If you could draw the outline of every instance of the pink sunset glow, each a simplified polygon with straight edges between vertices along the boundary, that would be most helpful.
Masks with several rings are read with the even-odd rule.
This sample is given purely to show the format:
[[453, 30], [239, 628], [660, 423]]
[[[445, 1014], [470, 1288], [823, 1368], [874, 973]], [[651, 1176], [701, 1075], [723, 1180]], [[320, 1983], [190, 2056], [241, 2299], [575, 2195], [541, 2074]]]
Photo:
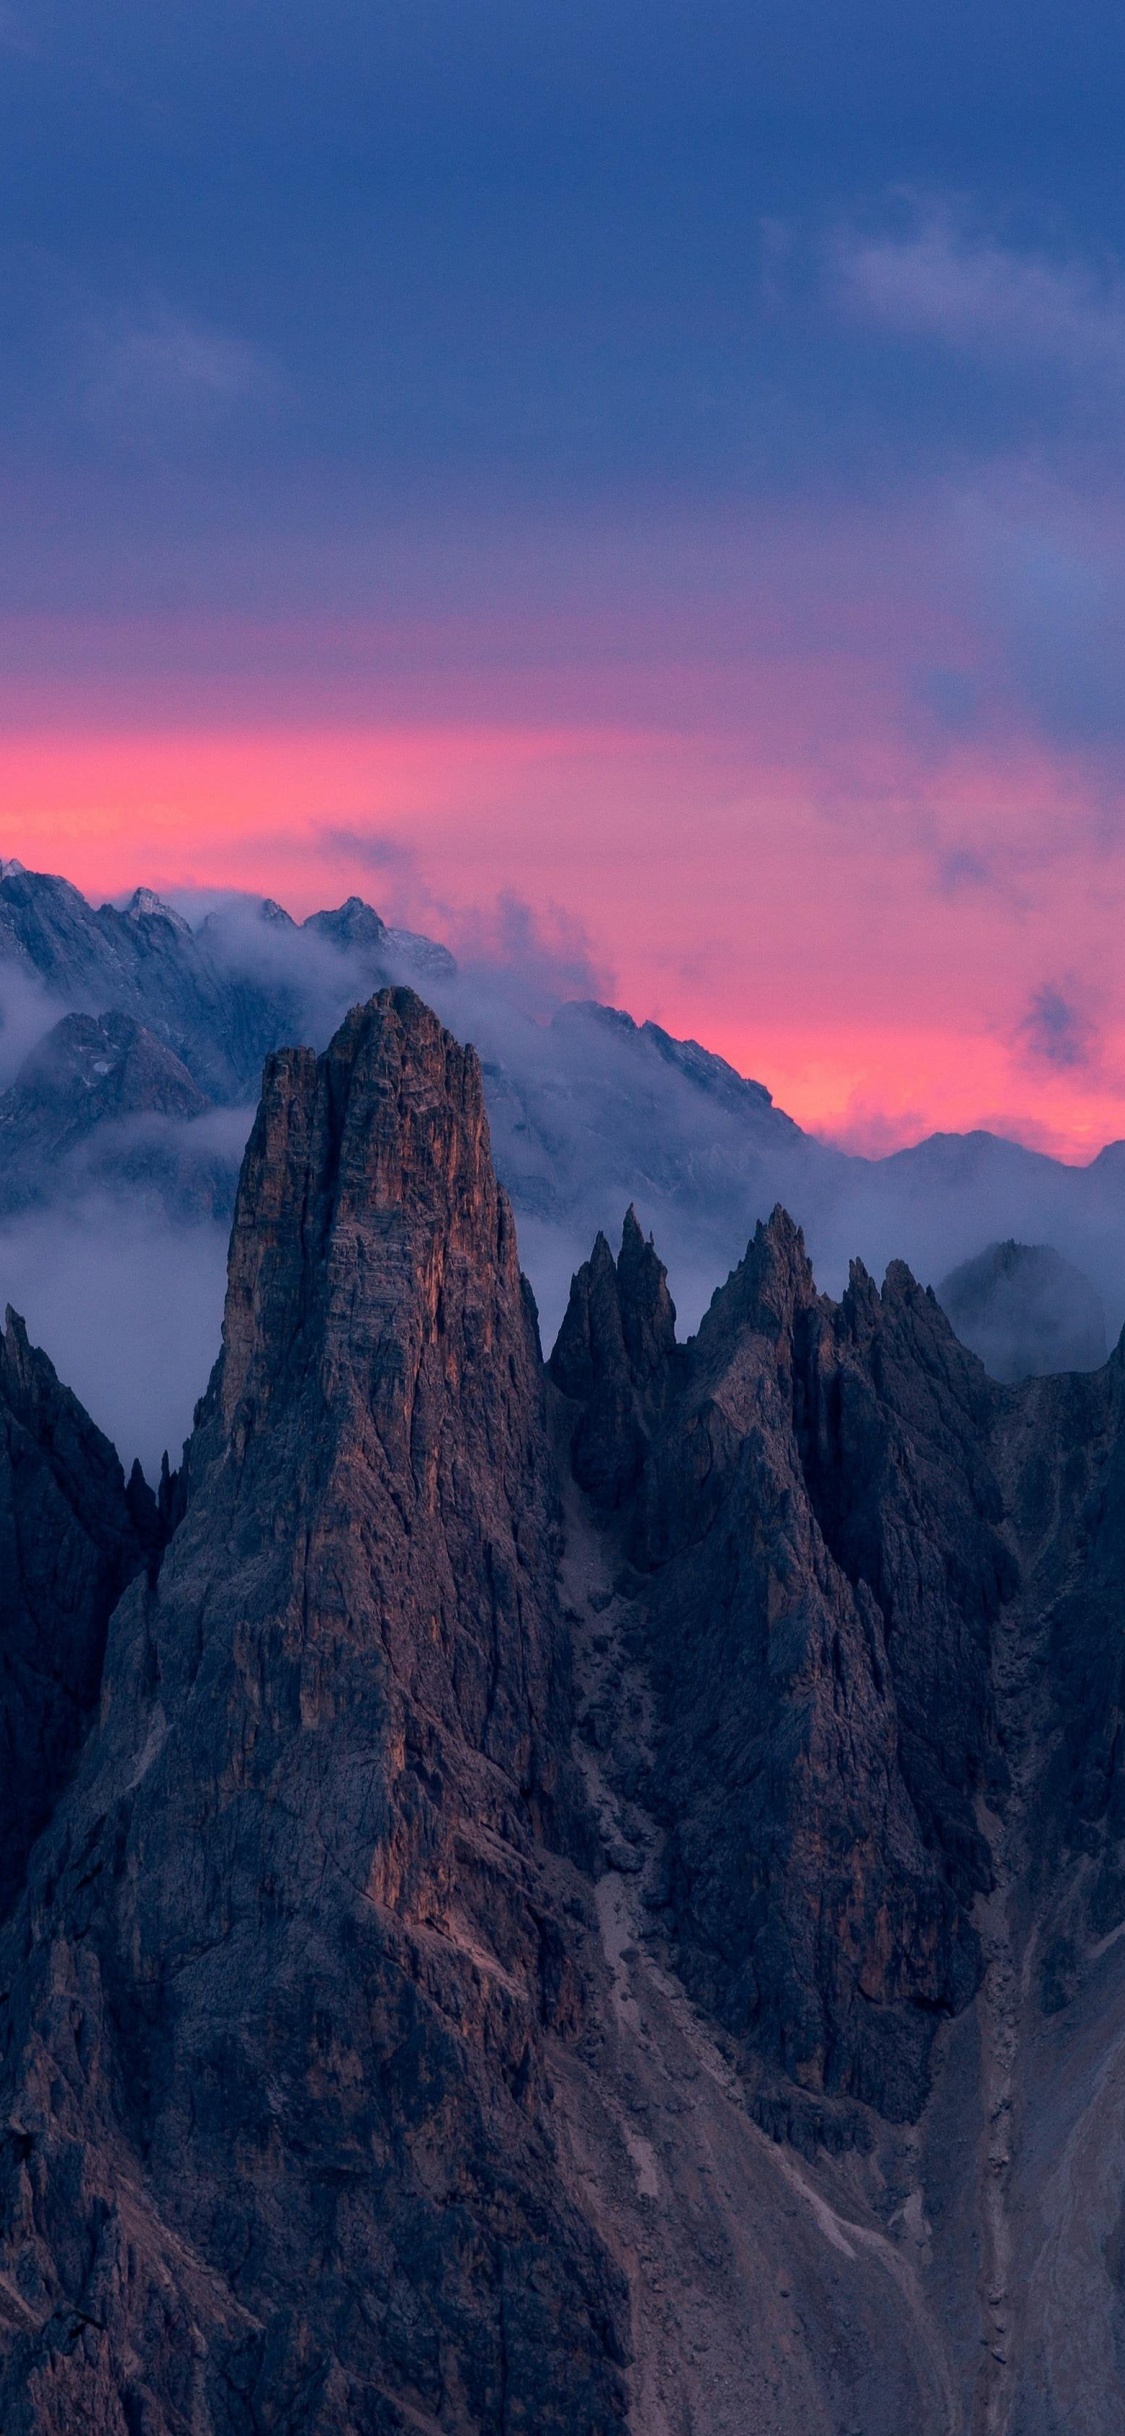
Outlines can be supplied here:
[[1125, 1008], [1115, 974], [1125, 863], [1087, 764], [1037, 747], [952, 747], [941, 756], [861, 733], [872, 698], [849, 690], [847, 668], [817, 672], [818, 723], [835, 727], [830, 780], [823, 754], [783, 752], [804, 670], [789, 667], [760, 682], [758, 717], [723, 727], [456, 721], [107, 733], [66, 726], [6, 736], [0, 747], [5, 853], [72, 878], [95, 899], [134, 886], [238, 889], [277, 896], [299, 915], [353, 891], [470, 955], [495, 943], [499, 907], [514, 896], [529, 908], [546, 948], [583, 946], [593, 990], [710, 1046], [759, 1079], [803, 1125], [877, 1152], [932, 1131], [984, 1125], [1079, 1161], [1125, 1131]]

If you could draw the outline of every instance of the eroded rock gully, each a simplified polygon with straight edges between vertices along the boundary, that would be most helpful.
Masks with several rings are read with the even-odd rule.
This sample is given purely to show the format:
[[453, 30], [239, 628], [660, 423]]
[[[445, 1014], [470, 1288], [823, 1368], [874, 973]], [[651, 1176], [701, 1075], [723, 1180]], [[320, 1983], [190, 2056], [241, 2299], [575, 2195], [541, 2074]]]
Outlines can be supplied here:
[[13, 1889], [0, 1947], [0, 2423], [7, 2436], [389, 2436], [390, 2431], [563, 2436], [1095, 2436], [1125, 2424], [1125, 1783], [1121, 1777], [1124, 1369], [997, 1389], [901, 1266], [879, 1291], [858, 1267], [840, 1305], [817, 1294], [796, 1229], [777, 1212], [682, 1347], [659, 1259], [629, 1215], [618, 1256], [599, 1238], [545, 1372], [508, 1206], [492, 1172], [477, 1064], [409, 991], [386, 991], [349, 1017], [326, 1053], [271, 1057], [238, 1194], [222, 1352], [175, 1492], [157, 1513], [12, 1323], [0, 1383], [8, 1402], [7, 1545], [63, 1553], [0, 1618], [7, 1743], [56, 1753], [7, 1848]]

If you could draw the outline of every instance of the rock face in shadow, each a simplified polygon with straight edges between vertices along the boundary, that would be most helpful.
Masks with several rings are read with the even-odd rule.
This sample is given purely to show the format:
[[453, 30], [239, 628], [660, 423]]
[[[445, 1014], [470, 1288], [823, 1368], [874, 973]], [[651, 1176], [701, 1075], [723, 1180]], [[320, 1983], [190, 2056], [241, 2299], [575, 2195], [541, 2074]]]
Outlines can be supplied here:
[[625, 1216], [621, 1250], [616, 1263], [603, 1233], [598, 1234], [591, 1259], [577, 1272], [548, 1371], [561, 1392], [583, 1406], [570, 1446], [574, 1476], [601, 1510], [612, 1513], [635, 1487], [649, 1442], [648, 1421], [672, 1362], [675, 1346], [675, 1309], [667, 1288], [666, 1274], [650, 1240], [644, 1241], [633, 1207]]
[[950, 1272], [938, 1289], [938, 1298], [962, 1342], [977, 1354], [993, 1378], [1008, 1384], [1027, 1377], [1098, 1369], [1106, 1360], [1105, 1310], [1088, 1277], [1051, 1247], [1008, 1241], [990, 1245], [981, 1254]]
[[22, 1885], [29, 1852], [66, 1782], [99, 1691], [108, 1618], [127, 1583], [139, 1571], [157, 1536], [156, 1507], [137, 1474], [128, 1490], [116, 1452], [58, 1378], [47, 1356], [29, 1344], [23, 1321], [9, 1308], [0, 1338], [0, 1918], [8, 1912]]
[[97, 1171], [111, 1173], [114, 1152], [119, 1166], [130, 1120], [159, 1119], [178, 1126], [204, 1114], [210, 1104], [176, 1055], [134, 1019], [112, 1012], [100, 1017], [72, 1013], [60, 1020], [26, 1059], [13, 1085], [0, 1096], [0, 1207], [11, 1211], [59, 1190], [61, 1166], [71, 1161], [77, 1179], [88, 1180], [91, 1169], [78, 1170], [78, 1161], [97, 1135]]
[[[858, 1263], [840, 1307], [817, 1295], [800, 1235], [778, 1211], [719, 1294], [678, 1364], [664, 1338], [645, 1393], [624, 1410], [615, 1469], [606, 1371], [574, 1358], [592, 1313], [614, 1312], [606, 1250], [576, 1279], [551, 1373], [587, 1406], [574, 1431], [576, 1472], [594, 1438], [598, 1483], [638, 1484], [628, 1527], [629, 1554], [645, 1580], [643, 1639], [663, 1717], [654, 1798], [667, 1830], [666, 1884], [683, 1976], [693, 1995], [767, 2067], [761, 2102], [772, 2120], [772, 2085], [823, 2096], [861, 2099], [895, 2121], [916, 2117], [924, 2101], [934, 2029], [970, 2001], [981, 1970], [971, 1908], [990, 1882], [989, 1852], [973, 1815], [976, 1796], [1004, 1785], [990, 1679], [990, 1626], [1018, 1576], [997, 1529], [1002, 1506], [986, 1449], [994, 1396], [978, 1365], [960, 1349], [934, 1300], [894, 1266], [881, 1297]], [[653, 1436], [640, 1471], [646, 1417]], [[603, 1316], [601, 1340], [619, 1341]]]
[[1125, 1923], [1125, 1643], [1121, 1632], [1125, 1597], [1125, 1339], [1099, 1372], [1029, 1381], [1012, 1399], [1007, 1429], [1013, 1518], [1025, 1550], [1027, 1638], [1042, 1688], [1035, 1719], [1040, 1764], [1034, 1771], [1034, 1812], [1038, 1899], [1045, 1907], [1040, 1959], [1050, 2002], [1063, 1991], [1083, 1950]]
[[8, 2324], [0, 2409], [6, 2429], [131, 2430], [604, 2429], [619, 2423], [624, 2283], [555, 2175], [540, 2076], [545, 2029], [573, 2036], [581, 2011], [560, 1902], [550, 1900], [551, 1846], [581, 1831], [570, 1774], [566, 1667], [555, 1595], [556, 1525], [533, 1310], [518, 1271], [512, 1216], [491, 1172], [478, 1066], [408, 991], [388, 992], [352, 1015], [321, 1059], [299, 1049], [271, 1058], [236, 1206], [222, 1356], [190, 1447], [186, 1511], [155, 1585], [139, 1581], [113, 1616], [98, 1733], [38, 1852], [6, 1958], [4, 2245]]

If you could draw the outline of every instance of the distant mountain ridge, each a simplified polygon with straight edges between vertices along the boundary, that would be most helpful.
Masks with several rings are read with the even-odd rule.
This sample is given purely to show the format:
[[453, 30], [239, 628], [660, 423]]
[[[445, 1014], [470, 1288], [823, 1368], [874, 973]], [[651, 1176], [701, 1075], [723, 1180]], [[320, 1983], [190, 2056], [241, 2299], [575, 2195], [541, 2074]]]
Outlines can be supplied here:
[[[876, 1161], [852, 1156], [802, 1131], [757, 1083], [699, 1044], [595, 1001], [564, 999], [534, 1021], [503, 967], [461, 968], [441, 944], [391, 926], [358, 896], [298, 924], [272, 899], [224, 904], [196, 925], [141, 886], [124, 907], [91, 905], [67, 880], [0, 863], [0, 986], [23, 991], [20, 1022], [40, 1035], [0, 1079], [0, 1289], [11, 1244], [2, 1222], [22, 1228], [11, 1283], [61, 1366], [74, 1370], [69, 1343], [53, 1337], [29, 1230], [48, 1212], [80, 1214], [93, 1194], [130, 1214], [130, 1224], [213, 1227], [211, 1331], [218, 1329], [222, 1245], [264, 1056], [294, 1041], [322, 1047], [349, 1007], [385, 985], [417, 986], [456, 1035], [475, 1044], [481, 1059], [496, 1166], [516, 1213], [523, 1261], [553, 1333], [573, 1275], [598, 1230], [613, 1231], [629, 1203], [663, 1246], [678, 1304], [690, 1324], [699, 1318], [715, 1282], [740, 1260], [753, 1225], [780, 1201], [798, 1217], [825, 1285], [838, 1292], [857, 1252], [877, 1275], [896, 1256], [932, 1282], [1000, 1239], [1047, 1245], [1089, 1277], [1115, 1337], [1125, 1316], [1125, 1144], [1112, 1144], [1078, 1169], [986, 1132], [936, 1136]], [[204, 1347], [167, 1428], [183, 1432], [211, 1355]], [[0, 1028], [0, 1067], [18, 1028]], [[175, 1250], [169, 1252], [169, 1292], [177, 1294]], [[96, 1410], [96, 1379], [82, 1380]]]
[[123, 911], [108, 902], [95, 909], [65, 878], [28, 872], [8, 859], [0, 868], [0, 957], [31, 973], [49, 992], [96, 1015], [112, 1011], [133, 1016], [175, 1051], [210, 1098], [228, 1104], [256, 1093], [263, 1059], [276, 1044], [275, 1031], [298, 1022], [304, 1012], [298, 995], [287, 994], [282, 962], [271, 976], [267, 941], [292, 930], [341, 953], [357, 952], [367, 959], [409, 962], [416, 948], [419, 978], [453, 970], [453, 960], [437, 944], [389, 929], [374, 910], [355, 897], [334, 911], [315, 914], [299, 927], [274, 900], [262, 900], [256, 914], [262, 937], [257, 971], [233, 952], [229, 925], [213, 913], [195, 931], [179, 912], [146, 887], [137, 887]]

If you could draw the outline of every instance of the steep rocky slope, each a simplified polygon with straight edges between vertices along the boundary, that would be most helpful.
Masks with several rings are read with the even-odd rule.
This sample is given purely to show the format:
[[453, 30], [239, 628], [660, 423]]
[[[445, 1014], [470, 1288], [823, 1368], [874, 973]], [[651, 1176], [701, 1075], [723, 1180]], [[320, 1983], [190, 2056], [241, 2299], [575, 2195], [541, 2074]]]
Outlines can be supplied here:
[[23, 1062], [11, 1087], [0, 1095], [0, 1208], [5, 1214], [87, 1188], [95, 1181], [127, 1183], [133, 1170], [138, 1183], [148, 1185], [156, 1178], [167, 1192], [167, 1153], [189, 1140], [192, 1123], [204, 1115], [210, 1105], [180, 1060], [150, 1032], [131, 1018], [111, 1012], [100, 1017], [72, 1014], [62, 1018]]
[[4, 1388], [31, 1452], [10, 1466], [10, 1525], [29, 1544], [86, 1533], [40, 1591], [33, 1630], [55, 1650], [72, 1575], [96, 1584], [74, 1633], [77, 1724], [13, 1859], [14, 1901], [0, 1956], [0, 2425], [23, 2436], [336, 2436], [520, 2436], [902, 2436], [1107, 2436], [1125, 2420], [1125, 1783], [1124, 1779], [1125, 1369], [998, 1387], [900, 1264], [879, 1291], [858, 1264], [840, 1303], [818, 1294], [798, 1230], [778, 1211], [682, 1345], [661, 1262], [630, 1212], [616, 1258], [603, 1237], [582, 1269], [546, 1372], [508, 1205], [493, 1176], [478, 1063], [407, 990], [390, 989], [350, 1015], [327, 1049], [272, 1056], [238, 1191], [222, 1351], [190, 1445], [185, 1483], [154, 1516], [15, 1328]]
[[44, 1354], [30, 1346], [22, 1321], [9, 1308], [0, 1338], [0, 1918], [19, 1891], [29, 1851], [72, 1767], [99, 1690], [108, 1618], [122, 1591], [159, 1542], [159, 1522], [154, 1502], [138, 1474], [127, 1487], [116, 1453], [58, 1378]]
[[[256, 908], [253, 921], [231, 924], [215, 913], [196, 929], [149, 888], [138, 887], [123, 910], [109, 903], [93, 908], [79, 890], [57, 875], [32, 873], [11, 859], [0, 864], [0, 960], [26, 975], [63, 1005], [95, 1016], [114, 1012], [146, 1027], [186, 1065], [198, 1088], [217, 1102], [236, 1102], [256, 1092], [263, 1057], [282, 1041], [301, 1037], [318, 977], [327, 979], [325, 1006], [339, 1006], [341, 989], [363, 975], [370, 984], [399, 966], [416, 966], [430, 980], [452, 965], [447, 953], [433, 943], [391, 929], [357, 897], [298, 926], [270, 899]], [[305, 954], [290, 952], [301, 928]]]
[[[913, 2392], [888, 2348], [854, 2415], [862, 2431], [911, 2425], [974, 2436], [1101, 2436], [1125, 2423], [1125, 2314], [1120, 2231], [1125, 2200], [1125, 1675], [1120, 1619], [1125, 1601], [1125, 1366], [1120, 1348], [1101, 1372], [997, 1388], [956, 1341], [936, 1303], [895, 1263], [880, 1294], [859, 1265], [839, 1306], [816, 1294], [799, 1234], [778, 1211], [713, 1302], [696, 1340], [667, 1352], [640, 1406], [648, 1446], [632, 1493], [596, 1531], [605, 1591], [580, 1638], [587, 1698], [582, 1714], [618, 1888], [604, 1902], [637, 2020], [693, 2002], [693, 2028], [741, 2109], [782, 2141], [829, 2247], [868, 2261], [865, 2308], [892, 2277], [913, 2336]], [[574, 1286], [563, 1340], [580, 1337], [595, 1309], [610, 1350], [625, 1334], [637, 1258], [629, 1227], [616, 1265], [604, 1246]], [[822, 2381], [815, 2399], [790, 2375], [792, 2427], [834, 2426], [822, 2380], [850, 2349], [824, 2285], [808, 2297], [799, 2322]], [[771, 2225], [787, 2294], [801, 2287], [774, 2201], [740, 2171], [731, 2127], [721, 2137], [727, 2228]], [[652, 2184], [673, 2214], [688, 2173], [675, 2114], [649, 2072]], [[563, 1442], [581, 1452], [600, 1408], [596, 1360], [559, 1416]], [[679, 2375], [693, 2426], [753, 2424], [749, 2384], [725, 2421], [713, 2392]], [[739, 2306], [727, 2291], [710, 2339], [729, 2382]], [[770, 2307], [746, 2298], [748, 2322], [769, 2342]], [[619, 1437], [631, 1461], [638, 1420], [630, 1411]]]

